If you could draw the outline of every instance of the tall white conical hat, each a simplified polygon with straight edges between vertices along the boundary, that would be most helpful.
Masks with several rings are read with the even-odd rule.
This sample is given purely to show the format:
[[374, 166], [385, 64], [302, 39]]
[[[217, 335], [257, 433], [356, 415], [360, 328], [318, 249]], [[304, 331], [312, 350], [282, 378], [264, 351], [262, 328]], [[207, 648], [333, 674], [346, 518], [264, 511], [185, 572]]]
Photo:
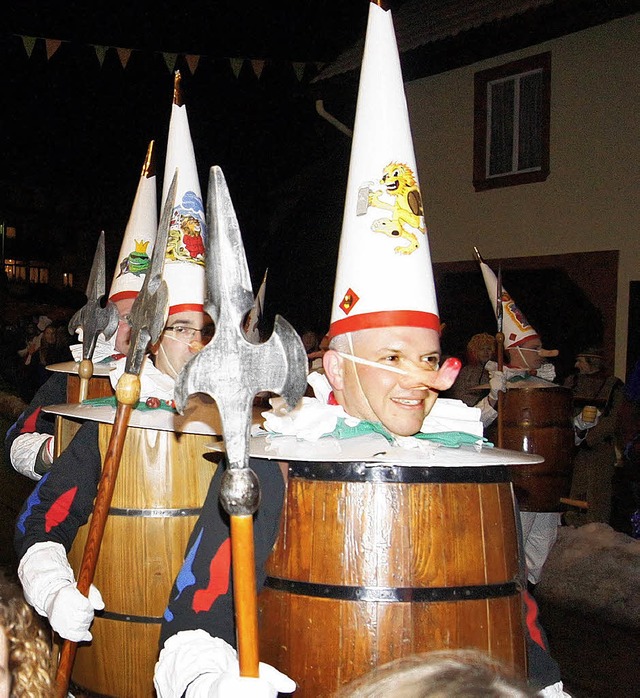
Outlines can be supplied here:
[[108, 298], [114, 302], [135, 298], [142, 287], [144, 276], [149, 265], [158, 225], [157, 214], [157, 193], [154, 148], [154, 140], [149, 144], [129, 219], [124, 234]]
[[162, 200], [163, 206], [174, 174], [178, 170], [177, 190], [171, 222], [163, 277], [169, 288], [169, 314], [190, 310], [202, 311], [205, 297], [205, 264], [206, 230], [205, 213], [186, 108], [182, 101], [180, 85], [180, 71], [175, 72], [173, 101], [169, 129], [163, 184]]
[[[502, 307], [502, 331], [505, 337], [504, 344], [506, 349], [518, 346], [527, 339], [539, 337], [538, 333], [529, 323], [524, 315], [519, 309], [502, 284], [500, 296]], [[496, 318], [498, 314], [497, 294], [498, 280], [492, 269], [480, 258], [479, 262], [485, 284]]]
[[371, 3], [369, 14], [357, 105], [345, 205], [332, 308], [330, 332], [331, 336], [367, 328], [395, 326], [416, 326], [440, 330], [432, 267], [401, 70], [391, 13]]

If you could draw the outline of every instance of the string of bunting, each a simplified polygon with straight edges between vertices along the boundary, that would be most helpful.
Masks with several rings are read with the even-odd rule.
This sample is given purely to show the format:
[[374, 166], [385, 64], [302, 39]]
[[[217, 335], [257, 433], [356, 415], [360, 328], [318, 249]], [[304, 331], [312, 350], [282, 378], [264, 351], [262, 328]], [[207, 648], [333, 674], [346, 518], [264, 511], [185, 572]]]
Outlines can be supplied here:
[[[44, 41], [47, 60], [51, 59], [63, 44], [70, 44], [74, 43], [66, 40], [20, 35], [14, 35], [20, 37], [29, 60], [38, 41]], [[201, 58], [208, 57], [204, 54], [190, 54], [186, 53], [155, 51], [162, 56], [169, 72], [173, 73], [179, 56], [183, 56], [192, 76], [196, 71]], [[143, 51], [136, 49], [102, 45], [84, 44], [93, 48], [101, 68], [109, 50], [115, 50], [123, 69], [125, 69], [133, 53], [142, 53]], [[249, 62], [256, 78], [260, 79], [267, 61], [263, 59], [252, 59], [240, 57], [216, 57], [215, 60], [227, 60], [237, 80], [245, 62]], [[302, 62], [290, 61], [293, 71], [298, 81], [302, 80], [306, 66], [312, 65], [319, 70], [324, 64], [320, 62]]]

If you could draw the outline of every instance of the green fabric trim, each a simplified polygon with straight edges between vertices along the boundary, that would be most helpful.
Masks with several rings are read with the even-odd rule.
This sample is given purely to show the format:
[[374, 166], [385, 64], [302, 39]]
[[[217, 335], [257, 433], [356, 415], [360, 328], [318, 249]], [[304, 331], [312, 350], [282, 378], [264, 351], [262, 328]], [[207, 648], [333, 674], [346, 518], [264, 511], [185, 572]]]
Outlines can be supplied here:
[[[360, 421], [356, 426], [351, 426], [347, 425], [344, 418], [339, 418], [335, 429], [330, 433], [323, 436], [333, 436], [339, 439], [347, 439], [371, 433], [377, 433], [382, 435], [389, 443], [393, 443], [395, 440], [393, 436], [382, 424], [365, 421]], [[471, 445], [481, 441], [484, 446], [493, 447], [493, 444], [489, 442], [486, 438], [459, 431], [450, 431], [450, 432], [428, 433], [430, 434], [420, 432], [414, 435], [418, 439], [431, 441], [450, 448], [457, 448], [463, 445]]]
[[511, 377], [506, 381], [509, 383], [516, 383], [521, 382], [526, 380], [531, 376], [525, 375], [519, 375]]
[[427, 434], [422, 432], [415, 434], [415, 438], [432, 441], [451, 448], [457, 448], [463, 445], [472, 445], [480, 441], [484, 447], [493, 447], [493, 443], [489, 442], [485, 437], [479, 437], [473, 434], [459, 431], [453, 431], [449, 432], [443, 432]]

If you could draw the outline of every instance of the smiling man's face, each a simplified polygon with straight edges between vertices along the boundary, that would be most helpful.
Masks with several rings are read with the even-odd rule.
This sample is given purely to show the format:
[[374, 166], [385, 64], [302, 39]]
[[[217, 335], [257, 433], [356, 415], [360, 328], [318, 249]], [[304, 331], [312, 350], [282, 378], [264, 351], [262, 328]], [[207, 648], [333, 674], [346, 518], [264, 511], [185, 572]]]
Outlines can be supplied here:
[[[427, 388], [416, 377], [420, 372], [437, 370], [440, 358], [440, 343], [438, 333], [434, 330], [415, 327], [389, 327], [361, 330], [352, 335], [351, 353], [381, 367], [355, 363], [331, 350], [325, 356], [325, 371], [332, 385], [336, 399], [350, 415], [369, 421], [382, 423], [390, 432], [404, 437], [417, 433], [438, 396], [438, 392]], [[386, 370], [384, 366], [406, 371], [407, 375]]]

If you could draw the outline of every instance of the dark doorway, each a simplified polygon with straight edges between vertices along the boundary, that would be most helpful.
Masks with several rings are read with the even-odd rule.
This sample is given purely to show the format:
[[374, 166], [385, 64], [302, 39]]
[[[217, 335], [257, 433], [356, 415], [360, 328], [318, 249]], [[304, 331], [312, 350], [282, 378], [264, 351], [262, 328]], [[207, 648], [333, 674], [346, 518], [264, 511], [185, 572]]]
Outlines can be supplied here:
[[[577, 351], [587, 346], [599, 345], [603, 347], [607, 358], [612, 367], [615, 347], [615, 323], [618, 258], [618, 251], [597, 252], [485, 261], [496, 273], [501, 266], [503, 285], [532, 325], [542, 337], [545, 348], [558, 349], [561, 354], [554, 361], [559, 382], [572, 372]], [[496, 333], [496, 324], [492, 303], [488, 296], [478, 264], [474, 261], [434, 264], [434, 270], [440, 317], [445, 326], [442, 336], [443, 352], [465, 359], [465, 347], [470, 337], [479, 332]], [[637, 309], [637, 330], [640, 331], [640, 287], [636, 294]], [[640, 354], [640, 342], [636, 341], [636, 356]]]

